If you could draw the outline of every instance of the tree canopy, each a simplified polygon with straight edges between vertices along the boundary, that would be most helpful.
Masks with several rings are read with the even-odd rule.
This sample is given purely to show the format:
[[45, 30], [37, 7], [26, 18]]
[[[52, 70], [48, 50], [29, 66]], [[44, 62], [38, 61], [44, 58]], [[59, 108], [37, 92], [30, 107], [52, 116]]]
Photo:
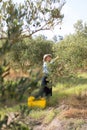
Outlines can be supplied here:
[[61, 0], [34, 0], [36, 1], [30, 0], [26, 0], [23, 4], [21, 3], [19, 4], [15, 3], [11, 0], [6, 0], [8, 1], [1, 1], [0, 4], [0, 27], [1, 25], [0, 34], [0, 39], [6, 38], [7, 39], [8, 39], [11, 44], [15, 42], [23, 37], [30, 37], [37, 32], [43, 30], [49, 30], [59, 24], [62, 20], [64, 16], [61, 12], [62, 8], [65, 3], [65, 1], [63, 0], [59, 1]]

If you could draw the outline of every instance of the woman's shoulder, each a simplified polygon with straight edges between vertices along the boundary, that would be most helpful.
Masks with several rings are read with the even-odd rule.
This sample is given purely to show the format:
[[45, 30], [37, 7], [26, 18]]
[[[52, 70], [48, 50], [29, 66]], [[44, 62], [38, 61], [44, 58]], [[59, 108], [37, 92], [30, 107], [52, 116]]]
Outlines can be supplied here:
[[47, 64], [47, 62], [43, 62], [43, 66], [46, 66]]

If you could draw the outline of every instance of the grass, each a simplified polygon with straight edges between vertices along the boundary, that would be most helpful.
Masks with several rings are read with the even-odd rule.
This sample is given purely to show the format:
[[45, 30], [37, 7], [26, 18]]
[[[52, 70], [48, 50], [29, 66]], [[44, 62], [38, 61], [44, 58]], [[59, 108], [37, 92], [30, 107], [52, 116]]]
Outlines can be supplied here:
[[82, 92], [83, 91], [87, 90], [87, 85], [77, 85], [70, 88], [66, 88], [66, 90], [64, 86], [62, 89], [58, 87], [54, 88], [53, 92], [54, 90], [54, 94], [56, 92], [57, 93], [58, 91], [58, 96], [60, 97], [64, 97], [73, 95], [77, 94], [76, 95]]
[[45, 109], [43, 110], [39, 109], [39, 111], [37, 108], [36, 110], [32, 110], [29, 115], [29, 117], [34, 119], [37, 120], [43, 120], [44, 123], [47, 124], [51, 122], [55, 116], [55, 114], [56, 114], [54, 110], [50, 109], [52, 110]]
[[55, 111], [54, 110], [50, 110], [49, 112], [48, 110], [49, 115], [48, 113], [44, 119], [44, 123], [46, 124], [49, 124], [54, 118], [56, 115]]
[[47, 115], [47, 111], [45, 110], [38, 109], [40, 110], [36, 109], [38, 110], [33, 110], [31, 111], [29, 116], [32, 118], [36, 119], [37, 120], [41, 118], [42, 118]]
[[66, 100], [71, 97], [74, 96], [79, 97], [83, 95], [84, 92], [84, 94], [87, 93], [87, 73], [83, 73], [81, 74], [80, 74], [76, 77], [72, 79], [65, 79], [67, 80], [63, 79], [61, 79], [63, 80], [57, 83], [59, 84], [55, 85], [57, 86], [53, 88], [53, 95], [50, 99], [49, 103], [47, 103], [51, 106], [53, 106], [58, 105], [59, 101], [64, 100], [62, 99], [66, 99]]
[[67, 79], [69, 80], [65, 82], [67, 82], [67, 84], [62, 84], [60, 83], [56, 86], [58, 90], [59, 88], [60, 92], [61, 90], [65, 90], [63, 91], [68, 94], [72, 94], [76, 91], [83, 91], [87, 90], [87, 73], [82, 73], [84, 74], [80, 74], [76, 77], [72, 79]]
[[[53, 119], [55, 116], [59, 114], [59, 113], [55, 111], [55, 107], [59, 106], [61, 101], [67, 100], [65, 101], [69, 100], [69, 102], [73, 102], [71, 101], [74, 99], [70, 97], [76, 96], [79, 95], [77, 96], [81, 96], [81, 93], [85, 92], [87, 89], [87, 73], [83, 73], [81, 74], [77, 74], [79, 75], [75, 78], [71, 79], [63, 79], [59, 82], [58, 83], [56, 86], [56, 87], [53, 88], [53, 96], [48, 99], [47, 102], [47, 108], [45, 109], [32, 109], [29, 114], [29, 117], [34, 119], [37, 120], [44, 120], [42, 121], [46, 124], [49, 124]], [[11, 108], [0, 108], [0, 111], [1, 119], [9, 112], [10, 112], [20, 111], [19, 105], [16, 106]], [[75, 102], [74, 104], [76, 104], [76, 102], [77, 101], [72, 101]], [[80, 106], [80, 101], [79, 104]]]
[[14, 106], [16, 107], [12, 107], [6, 108], [8, 107], [0, 108], [0, 119], [2, 120], [3, 119], [5, 115], [7, 115], [11, 112], [19, 112], [19, 105]]

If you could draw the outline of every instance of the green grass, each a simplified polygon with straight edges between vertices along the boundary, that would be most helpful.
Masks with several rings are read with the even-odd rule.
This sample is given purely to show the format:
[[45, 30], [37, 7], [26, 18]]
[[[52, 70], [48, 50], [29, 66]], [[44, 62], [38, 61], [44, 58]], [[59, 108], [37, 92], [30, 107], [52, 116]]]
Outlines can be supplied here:
[[87, 85], [77, 85], [75, 86], [71, 87], [73, 88], [66, 88], [66, 90], [63, 86], [62, 89], [58, 87], [54, 88], [53, 92], [54, 90], [54, 94], [55, 92], [57, 94], [58, 91], [58, 96], [60, 96], [58, 97], [62, 96], [60, 97], [65, 96], [63, 97], [72, 95], [77, 94], [78, 94], [83, 91], [87, 90]]
[[[50, 110], [50, 111], [49, 110], [44, 119], [44, 122], [45, 124], [49, 124], [54, 118], [56, 116], [56, 114], [54, 110]], [[48, 114], [49, 113], [49, 114]]]
[[11, 112], [18, 112], [20, 110], [19, 105], [14, 106], [16, 107], [8, 107], [10, 108], [6, 107], [0, 108], [0, 115], [1, 121], [3, 119], [5, 115], [7, 115]]
[[31, 111], [29, 116], [32, 118], [36, 119], [37, 120], [41, 118], [45, 118], [43, 117], [47, 115], [47, 111], [46, 110], [42, 110], [38, 109], [40, 110], [37, 109], [35, 110], [33, 110]]
[[82, 77], [87, 78], [87, 73], [80, 73], [79, 72], [78, 77]]
[[59, 84], [55, 85], [57, 86], [53, 88], [53, 95], [50, 99], [49, 103], [47, 104], [54, 106], [59, 104], [57, 103], [61, 100], [66, 98], [67, 100], [68, 97], [75, 96], [81, 96], [81, 92], [82, 94], [84, 91], [84, 94], [86, 90], [87, 92], [87, 73], [81, 73], [83, 74], [78, 74], [78, 76], [73, 78], [67, 79], [63, 79], [57, 83]]
[[30, 112], [29, 117], [34, 119], [37, 120], [44, 120], [42, 121], [46, 124], [50, 123], [53, 119], [55, 117], [56, 113], [53, 109], [49, 110], [50, 109], [43, 109], [45, 110], [41, 109], [38, 109], [34, 110], [34, 109]]
[[[80, 96], [80, 95], [83, 91], [84, 93], [86, 89], [87, 91], [87, 73], [81, 73], [83, 74], [78, 74], [78, 76], [74, 78], [67, 79], [63, 79], [60, 81], [58, 83], [53, 89], [53, 96], [48, 99], [47, 100], [47, 108], [45, 109], [32, 109], [29, 114], [29, 118], [30, 117], [36, 120], [41, 120], [39, 119], [43, 120], [43, 122], [47, 124], [52, 121], [52, 120], [55, 116], [55, 115], [60, 113], [57, 112], [56, 114], [55, 109], [49, 109], [49, 107], [54, 108], [55, 108], [55, 107], [60, 105], [59, 103], [65, 99], [67, 100], [68, 99], [69, 101], [69, 97], [73, 97], [71, 96], [76, 95]], [[18, 104], [17, 106], [16, 106], [9, 108], [0, 108], [0, 111], [1, 119], [9, 112], [21, 111], [20, 110], [20, 108]]]

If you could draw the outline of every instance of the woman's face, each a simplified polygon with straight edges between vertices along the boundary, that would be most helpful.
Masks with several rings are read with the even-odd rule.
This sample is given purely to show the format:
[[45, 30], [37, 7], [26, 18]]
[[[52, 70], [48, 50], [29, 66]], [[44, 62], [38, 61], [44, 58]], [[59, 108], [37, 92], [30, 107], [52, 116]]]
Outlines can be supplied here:
[[50, 62], [52, 58], [49, 56], [46, 58], [47, 63], [48, 62]]

